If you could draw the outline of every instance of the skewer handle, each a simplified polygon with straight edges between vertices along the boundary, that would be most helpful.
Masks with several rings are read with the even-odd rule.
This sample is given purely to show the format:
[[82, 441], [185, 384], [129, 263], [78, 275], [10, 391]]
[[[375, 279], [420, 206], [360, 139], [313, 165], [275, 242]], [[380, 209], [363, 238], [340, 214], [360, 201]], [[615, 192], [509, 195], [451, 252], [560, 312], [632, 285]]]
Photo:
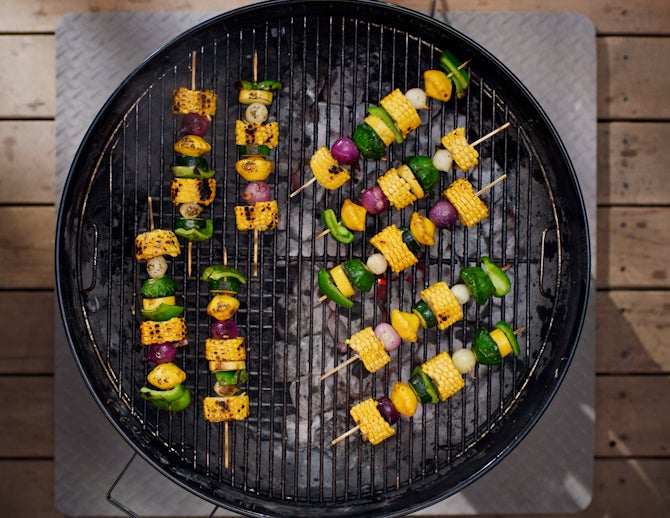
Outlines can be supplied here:
[[228, 421], [224, 421], [224, 468], [227, 469], [229, 468], [229, 430]]
[[154, 229], [154, 217], [152, 203], [152, 197], [148, 195], [148, 207], [149, 223], [149, 227], [152, 232]]
[[358, 425], [336, 438], [331, 441], [331, 445], [334, 445], [343, 440], [347, 437], [353, 434], [358, 431], [360, 427]]
[[511, 124], [510, 122], [506, 122], [506, 123], [494, 130], [485, 135], [472, 143], [470, 145], [474, 147], [475, 146], [479, 144], [510, 126]]
[[291, 199], [293, 197], [306, 188], [316, 181], [316, 177], [312, 177], [311, 179], [291, 193], [290, 195]]
[[319, 381], [322, 381], [336, 372], [342, 369], [348, 365], [361, 358], [356, 354], [351, 357], [345, 361], [336, 366], [322, 375], [319, 379]]
[[522, 332], [526, 329], [526, 326], [523, 326], [519, 328], [515, 330], [514, 329], [514, 334], [516, 335]]
[[319, 239], [329, 234], [330, 233], [330, 229], [327, 228], [315, 236], [315, 239]]
[[[457, 67], [460, 70], [464, 68], [471, 62], [472, 58], [470, 58]], [[448, 78], [449, 78], [453, 77], [454, 73], [453, 72], [449, 72], [446, 76]]]
[[497, 184], [503, 181], [507, 178], [507, 174], [505, 173], [492, 182], [485, 186], [481, 189], [475, 193], [475, 196], [478, 196], [484, 193], [489, 190]]

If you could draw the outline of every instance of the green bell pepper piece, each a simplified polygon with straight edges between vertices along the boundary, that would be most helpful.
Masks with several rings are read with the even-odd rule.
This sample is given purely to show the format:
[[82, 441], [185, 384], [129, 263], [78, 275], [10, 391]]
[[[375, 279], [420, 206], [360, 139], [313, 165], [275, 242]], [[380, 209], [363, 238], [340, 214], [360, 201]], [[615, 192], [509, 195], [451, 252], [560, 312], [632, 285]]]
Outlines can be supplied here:
[[275, 80], [264, 80], [255, 84], [254, 87], [256, 89], [268, 91], [281, 89], [282, 86], [280, 82]]
[[211, 265], [206, 267], [201, 276], [201, 280], [205, 281], [226, 279], [230, 278], [235, 279], [242, 284], [246, 284], [246, 279], [239, 271], [232, 267], [227, 265]]
[[167, 390], [152, 389], [148, 387], [142, 387], [140, 390], [140, 395], [144, 400], [153, 401], [173, 402], [179, 399], [183, 396], [185, 389], [181, 383], [172, 388]]
[[245, 80], [239, 80], [236, 85], [238, 89], [247, 89], [247, 90], [256, 88], [255, 87], [255, 83], [253, 81]]
[[445, 71], [452, 74], [451, 78], [456, 88], [456, 94], [459, 99], [464, 95], [466, 89], [469, 87], [470, 81], [468, 73], [464, 70], [458, 68], [461, 64], [457, 58], [452, 53], [447, 50], [444, 50], [440, 58], [440, 64]]
[[406, 163], [410, 168], [424, 191], [428, 194], [436, 186], [440, 178], [440, 173], [435, 166], [431, 158], [424, 156], [411, 156], [406, 159]]
[[329, 271], [322, 267], [319, 270], [317, 279], [320, 290], [323, 294], [338, 305], [347, 309], [353, 308], [353, 301], [344, 295], [337, 287]]
[[354, 239], [354, 234], [337, 219], [335, 212], [331, 209], [325, 209], [322, 213], [322, 220], [324, 224], [329, 230], [331, 235], [336, 241], [347, 244], [352, 242]]
[[353, 259], [342, 262], [342, 266], [349, 279], [355, 287], [364, 292], [369, 292], [375, 283], [376, 277], [361, 259]]
[[471, 267], [462, 269], [459, 275], [467, 287], [471, 295], [479, 305], [485, 304], [488, 299], [495, 293], [495, 288], [491, 280], [485, 271], [479, 267]]
[[175, 305], [165, 304], [161, 304], [157, 307], [150, 310], [146, 310], [142, 309], [141, 312], [142, 316], [147, 320], [156, 321], [166, 321], [172, 318], [179, 317], [182, 313], [185, 307]]
[[421, 403], [438, 403], [439, 397], [437, 389], [432, 380], [423, 370], [421, 366], [417, 366], [413, 369], [409, 380], [409, 384], [415, 391]]
[[249, 146], [243, 145], [238, 147], [240, 156], [269, 156], [271, 151], [267, 145], [251, 145]]
[[240, 370], [234, 371], [219, 371], [215, 373], [216, 379], [219, 384], [224, 385], [235, 385], [245, 383], [247, 380], [247, 371], [244, 369]]
[[521, 353], [520, 347], [514, 331], [505, 321], [498, 321], [496, 324], [496, 328], [500, 329], [504, 333], [511, 345], [513, 352], [518, 357]]
[[146, 298], [155, 298], [169, 296], [173, 295], [176, 290], [176, 282], [167, 274], [157, 278], [147, 278], [143, 283], [141, 287], [141, 293]]
[[181, 411], [187, 408], [190, 404], [192, 399], [192, 395], [190, 390], [186, 389], [183, 394], [180, 398], [170, 402], [162, 400], [163, 399], [152, 400], [152, 403], [158, 408], [162, 410], [167, 410], [172, 412], [176, 412]]
[[192, 218], [194, 219], [177, 217], [175, 220], [175, 234], [188, 240], [198, 242], [205, 241], [212, 238], [213, 232], [213, 224], [210, 219]]
[[177, 154], [175, 162], [175, 166], [194, 167], [201, 171], [209, 171], [210, 169], [207, 161], [203, 156], [197, 157]]
[[404, 141], [404, 137], [398, 128], [390, 115], [383, 107], [377, 106], [371, 106], [367, 108], [367, 112], [371, 115], [375, 116], [382, 120], [387, 127], [394, 133], [395, 139], [397, 143], [401, 143]]
[[423, 328], [428, 329], [436, 327], [437, 323], [437, 319], [436, 317], [426, 302], [422, 300], [419, 300], [413, 305], [411, 309], [414, 314], [418, 316], [420, 324]]
[[480, 327], [476, 332], [472, 346], [472, 350], [478, 363], [489, 365], [496, 365], [502, 363], [502, 357], [497, 344], [490, 335], [488, 330], [484, 327]]
[[362, 156], [366, 158], [378, 159], [386, 156], [386, 149], [381, 139], [375, 131], [369, 126], [363, 123], [356, 127], [352, 138]]
[[495, 290], [494, 295], [498, 297], [502, 297], [511, 291], [511, 283], [509, 278], [505, 272], [501, 268], [497, 266], [493, 260], [488, 257], [484, 256], [480, 258], [480, 260], [483, 270], [486, 272], [494, 286]]

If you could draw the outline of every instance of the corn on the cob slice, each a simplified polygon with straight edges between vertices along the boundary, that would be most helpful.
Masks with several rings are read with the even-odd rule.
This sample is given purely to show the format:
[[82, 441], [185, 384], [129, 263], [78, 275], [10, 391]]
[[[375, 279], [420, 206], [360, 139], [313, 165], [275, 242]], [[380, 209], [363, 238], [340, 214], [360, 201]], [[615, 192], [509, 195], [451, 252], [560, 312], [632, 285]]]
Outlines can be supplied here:
[[385, 146], [389, 146], [393, 142], [395, 141], [395, 135], [391, 129], [383, 122], [383, 120], [375, 115], [368, 115], [363, 121], [374, 130], [383, 142]]
[[205, 116], [210, 117], [216, 113], [216, 93], [212, 90], [191, 90], [184, 87], [180, 87], [174, 93], [172, 108], [173, 115], [181, 114], [185, 115], [191, 113], [196, 113]]
[[205, 179], [191, 178], [173, 178], [170, 187], [170, 194], [174, 205], [186, 203], [196, 203], [206, 206], [213, 202], [216, 194], [216, 180], [212, 178]]
[[255, 123], [241, 120], [237, 120], [235, 130], [236, 140], [236, 144], [242, 146], [247, 145], [264, 145], [272, 148], [278, 146], [279, 136], [279, 128], [277, 122], [263, 123]]
[[267, 202], [258, 202], [252, 205], [234, 206], [237, 228], [241, 231], [252, 230], [263, 231], [276, 228], [279, 221], [278, 205], [276, 200], [272, 200]]
[[428, 70], [423, 73], [424, 84], [424, 88], [427, 96], [445, 102], [449, 100], [452, 94], [453, 85], [451, 80], [447, 77], [445, 73], [440, 70]]
[[207, 360], [216, 361], [238, 361], [246, 359], [246, 342], [244, 337], [237, 337], [230, 339], [221, 339], [207, 338], [205, 345], [205, 356]]
[[380, 100], [380, 104], [389, 114], [402, 134], [406, 136], [421, 125], [421, 119], [417, 111], [407, 99], [400, 89], [396, 89]]
[[443, 330], [447, 328], [457, 321], [463, 318], [464, 314], [461, 306], [449, 287], [444, 281], [440, 281], [422, 290], [420, 295], [422, 300], [426, 303], [436, 317], [438, 329]]
[[139, 234], [136, 238], [134, 244], [136, 260], [146, 260], [163, 255], [168, 255], [172, 257], [177, 257], [180, 253], [180, 245], [176, 235], [170, 230], [157, 229]]
[[374, 399], [370, 398], [353, 406], [350, 411], [352, 417], [358, 426], [363, 440], [368, 440], [372, 445], [376, 445], [395, 434], [395, 430], [382, 416], [377, 407], [378, 403]]
[[238, 103], [246, 105], [251, 104], [257, 102], [267, 106], [271, 105], [273, 98], [273, 94], [271, 91], [258, 89], [240, 89], [238, 97]]
[[384, 194], [388, 199], [390, 204], [397, 209], [400, 210], [416, 201], [417, 197], [412, 191], [411, 185], [403, 178], [399, 174], [397, 169], [391, 168], [378, 178], [377, 182]]
[[488, 217], [488, 208], [475, 193], [472, 185], [466, 178], [462, 178], [455, 180], [444, 192], [444, 196], [457, 208], [459, 221], [465, 226], [469, 227], [474, 225]]
[[391, 361], [391, 358], [384, 348], [384, 344], [379, 339], [374, 332], [373, 327], [367, 327], [356, 333], [346, 340], [346, 344], [354, 350], [358, 354], [366, 369], [370, 372], [375, 372]]
[[475, 148], [468, 143], [465, 134], [465, 128], [459, 127], [446, 134], [441, 140], [442, 145], [451, 153], [458, 168], [465, 172], [479, 163], [479, 154]]
[[140, 323], [140, 340], [143, 345], [150, 345], [154, 343], [173, 342], [177, 342], [182, 340], [187, 337], [187, 327], [184, 317], [175, 317], [165, 321], [144, 321]]
[[394, 225], [390, 225], [371, 238], [370, 243], [382, 253], [386, 259], [390, 268], [394, 272], [399, 272], [409, 267], [418, 262], [418, 258], [412, 253], [403, 240], [402, 235], [402, 231]]
[[326, 146], [320, 146], [310, 159], [310, 167], [315, 178], [322, 186], [330, 190], [337, 189], [350, 179], [349, 171], [339, 165]]
[[440, 353], [422, 364], [422, 369], [431, 379], [437, 388], [441, 402], [445, 400], [453, 395], [464, 387], [465, 383], [462, 376], [454, 364], [449, 354], [445, 351]]
[[236, 171], [246, 180], [250, 182], [263, 181], [272, 173], [274, 167], [273, 163], [260, 156], [251, 156], [239, 160], [236, 162], [235, 167]]
[[203, 400], [203, 413], [205, 420], [212, 422], [221, 422], [233, 420], [245, 420], [249, 415], [249, 396], [245, 393], [240, 395], [219, 397], [205, 397]]
[[425, 195], [424, 191], [411, 168], [408, 165], [404, 164], [397, 168], [397, 172], [399, 176], [403, 179], [409, 184], [411, 191], [416, 197], [418, 199], [422, 199]]

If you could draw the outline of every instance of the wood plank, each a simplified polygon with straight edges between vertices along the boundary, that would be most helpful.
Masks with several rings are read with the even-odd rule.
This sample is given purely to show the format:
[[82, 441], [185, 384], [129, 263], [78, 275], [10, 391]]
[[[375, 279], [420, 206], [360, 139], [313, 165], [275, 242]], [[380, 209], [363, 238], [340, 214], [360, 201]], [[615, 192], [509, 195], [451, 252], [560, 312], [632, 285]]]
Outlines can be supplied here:
[[[495, 0], [436, 0], [437, 11], [490, 12], [578, 12], [590, 17], [599, 32], [608, 33], [644, 33], [667, 34], [670, 29], [670, 17], [665, 0], [600, 0], [596, 1], [572, 0]], [[69, 12], [142, 11], [182, 11], [221, 12], [251, 3], [255, 0], [192, 0], [181, 4], [165, 0], [97, 0], [6, 0], [0, 4], [0, 32], [50, 32], [55, 30], [60, 18]], [[393, 3], [421, 11], [430, 12], [431, 0], [389, 0]]]
[[666, 260], [670, 235], [670, 207], [600, 207], [598, 211], [597, 231], [598, 235], [597, 284], [599, 288], [640, 288], [657, 289], [670, 287], [670, 272]]
[[0, 390], [6, 403], [3, 409], [2, 424], [0, 428], [0, 458], [33, 458], [49, 457], [53, 455], [53, 406], [54, 400], [53, 377], [28, 377], [0, 376]]
[[670, 427], [670, 394], [670, 375], [659, 376], [601, 376], [597, 378], [596, 389], [596, 435], [595, 446], [596, 456], [620, 457], [641, 456], [649, 457], [666, 456], [670, 453], [670, 436], [667, 432]]
[[670, 351], [666, 338], [670, 324], [668, 317], [670, 310], [670, 291], [609, 291], [597, 293], [596, 302], [596, 335], [597, 343], [596, 368], [598, 373], [670, 373]]
[[24, 289], [28, 288], [49, 289], [54, 288], [54, 247], [55, 243], [54, 232], [55, 211], [53, 206], [6, 206], [0, 208], [0, 220], [3, 224], [4, 231], [0, 233], [0, 262], [3, 266], [0, 270], [0, 289]]
[[54, 180], [55, 138], [53, 121], [0, 121], [0, 161], [3, 165], [3, 171], [0, 177], [0, 203], [54, 203]]
[[22, 292], [18, 291], [4, 292], [0, 291], [0, 329], [3, 329], [3, 336], [7, 346], [0, 348], [0, 374], [8, 374], [53, 373], [54, 335], [54, 307], [55, 301], [53, 292]]
[[670, 148], [667, 144], [670, 140], [670, 123], [645, 123], [611, 122], [613, 123], [598, 123], [598, 202], [602, 204], [670, 204], [670, 189], [667, 185], [667, 166], [670, 162]]
[[[659, 517], [667, 515], [667, 496], [670, 492], [670, 459], [596, 459], [594, 468], [593, 498], [591, 504], [581, 513], [564, 515], [552, 514], [552, 518], [628, 518], [632, 516]], [[53, 490], [54, 482], [53, 461], [43, 460], [16, 461], [11, 460], [0, 461], [0, 471], [3, 475], [3, 484], [0, 484], [0, 500], [3, 504], [3, 514], [15, 518], [64, 518], [63, 514], [55, 508]], [[527, 514], [520, 515], [504, 515], [508, 518], [528, 518]], [[575, 486], [579, 481], [566, 481], [561, 483], [572, 484], [578, 491], [583, 489]], [[499, 515], [480, 515], [480, 518], [499, 518]], [[459, 518], [472, 518], [471, 514]]]
[[28, 36], [0, 36], [0, 70], [12, 72], [0, 74], [0, 90], [4, 93], [0, 98], [0, 118], [54, 117], [55, 109], [55, 40], [54, 36], [36, 35]]
[[667, 93], [670, 88], [670, 62], [667, 58], [670, 48], [670, 38], [628, 37], [597, 38], [598, 75], [598, 106], [597, 111], [599, 119], [670, 119], [670, 105], [667, 101]]

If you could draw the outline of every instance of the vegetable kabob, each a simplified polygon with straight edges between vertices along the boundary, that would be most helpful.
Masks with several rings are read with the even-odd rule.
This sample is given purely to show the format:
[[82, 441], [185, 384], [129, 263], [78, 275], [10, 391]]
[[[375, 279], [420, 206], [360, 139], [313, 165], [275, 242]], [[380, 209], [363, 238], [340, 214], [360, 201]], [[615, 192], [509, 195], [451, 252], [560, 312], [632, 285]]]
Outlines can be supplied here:
[[333, 440], [331, 444], [336, 444], [359, 430], [363, 439], [375, 445], [396, 434], [393, 426], [402, 415], [409, 417], [414, 415], [420, 403], [437, 403], [445, 400], [457, 393], [465, 386], [463, 375], [473, 371], [476, 362], [492, 364], [501, 363], [503, 358], [512, 353], [520, 356], [520, 348], [516, 335], [526, 328], [513, 329], [505, 321], [499, 321], [490, 333], [484, 326], [478, 330], [471, 350], [465, 348], [457, 350], [451, 355], [445, 350], [413, 368], [408, 382], [396, 381], [389, 396], [382, 396], [376, 399], [369, 398], [353, 406], [350, 412], [356, 426]]
[[211, 151], [211, 146], [204, 137], [208, 131], [212, 118], [216, 112], [216, 94], [211, 90], [195, 90], [196, 52], [191, 53], [191, 88], [180, 87], [174, 93], [172, 112], [176, 115], [183, 115], [180, 137], [174, 144], [174, 149], [177, 154], [170, 189], [171, 198], [175, 206], [179, 206], [180, 215], [175, 218], [175, 234], [188, 240], [187, 270], [190, 277], [191, 271], [192, 243], [211, 239], [213, 232], [213, 224], [211, 219], [201, 217], [204, 208], [213, 202], [216, 190], [215, 171], [211, 169], [204, 155]]
[[[411, 156], [406, 159], [404, 164], [396, 168], [391, 168], [377, 179], [377, 184], [361, 192], [360, 205], [349, 199], [344, 200], [341, 210], [341, 221], [338, 221], [333, 209], [325, 209], [321, 215], [326, 229], [315, 237], [320, 238], [330, 233], [335, 240], [344, 243], [351, 243], [355, 237], [352, 231], [364, 231], [367, 214], [377, 215], [385, 211], [390, 205], [399, 211], [423, 197], [435, 187], [439, 181], [440, 171], [447, 173], [451, 168], [454, 161], [463, 172], [467, 171], [478, 164], [479, 154], [474, 147], [509, 127], [511, 123], [507, 122], [471, 144], [467, 142], [463, 128], [458, 128], [448, 133], [441, 139], [445, 148], [437, 151], [432, 159], [425, 156]], [[446, 200], [442, 199], [431, 209], [433, 218], [440, 228], [450, 228], [455, 222], [458, 216], [458, 211], [448, 195]], [[505, 177], [501, 177], [478, 192], [476, 196], [489, 189]], [[452, 189], [449, 194], [457, 193], [457, 189]], [[456, 183], [467, 187], [466, 182]], [[475, 223], [467, 224], [467, 217], [464, 224], [470, 226]]]
[[142, 387], [139, 392], [142, 398], [149, 401], [159, 409], [174, 412], [183, 410], [189, 406], [191, 401], [191, 392], [182, 385], [186, 379], [186, 374], [174, 361], [178, 347], [187, 345], [187, 328], [185, 320], [182, 316], [183, 306], [176, 305], [175, 293], [177, 285], [167, 271], [169, 266], [165, 256], [176, 257], [182, 252], [176, 234], [170, 230], [154, 229], [151, 199], [149, 197], [150, 230], [137, 236], [134, 244], [136, 261], [145, 261], [148, 277], [141, 286], [141, 292], [143, 297], [141, 314], [145, 320], [140, 323], [140, 338], [142, 345], [149, 347], [142, 360], [156, 365], [147, 375], [147, 380], [152, 387]]
[[293, 197], [316, 181], [328, 190], [335, 190], [351, 179], [349, 171], [345, 166], [354, 165], [361, 157], [378, 159], [386, 156], [386, 148], [394, 142], [402, 143], [409, 134], [421, 125], [421, 120], [418, 110], [427, 108], [426, 98], [430, 97], [445, 102], [451, 98], [452, 90], [452, 82], [456, 86], [458, 98], [462, 96], [469, 85], [469, 76], [463, 69], [469, 61], [461, 64], [450, 52], [444, 51], [440, 59], [440, 64], [448, 74], [440, 70], [431, 70], [424, 72], [424, 90], [414, 87], [403, 94], [398, 88], [381, 99], [379, 105], [367, 107], [365, 120], [355, 128], [352, 138], [342, 137], [336, 140], [330, 148], [323, 146], [319, 147], [310, 159], [310, 167], [313, 177], [290, 194]]
[[[462, 283], [450, 287], [443, 281], [437, 282], [421, 291], [419, 300], [413, 304], [410, 312], [393, 309], [390, 316], [390, 323], [384, 322], [378, 324], [374, 330], [370, 326], [351, 336], [346, 342], [356, 354], [322, 375], [321, 381], [359, 358], [369, 372], [375, 372], [391, 361], [388, 352], [398, 348], [402, 340], [417, 342], [420, 328], [427, 329], [436, 328], [444, 330], [463, 318], [464, 314], [461, 306], [467, 304], [472, 297], [478, 305], [483, 305], [493, 296], [503, 298], [511, 290], [511, 283], [504, 268], [499, 268], [491, 258], [485, 256], [480, 258], [481, 265], [461, 269], [460, 276]], [[374, 277], [366, 273], [362, 261], [354, 259], [343, 263], [342, 270], [355, 279], [365, 279], [366, 286], [374, 283]], [[334, 278], [339, 279], [337, 271]]]
[[236, 171], [249, 182], [242, 195], [247, 205], [234, 206], [237, 229], [243, 231], [254, 230], [253, 275], [258, 275], [257, 262], [259, 232], [277, 228], [279, 216], [277, 201], [271, 199], [271, 189], [265, 181], [274, 169], [274, 165], [266, 158], [274, 147], [278, 145], [279, 129], [277, 121], [268, 122], [268, 107], [273, 102], [273, 91], [282, 87], [280, 82], [273, 80], [257, 81], [257, 52], [253, 53], [253, 82], [243, 80], [239, 84], [240, 91], [238, 98], [240, 103], [247, 106], [244, 115], [244, 120], [237, 120], [235, 129], [236, 141], [241, 157], [236, 163]]
[[247, 393], [239, 386], [247, 382], [246, 357], [246, 339], [240, 336], [238, 327], [232, 319], [239, 308], [240, 303], [236, 296], [239, 292], [241, 284], [246, 284], [246, 278], [237, 270], [227, 265], [227, 256], [224, 248], [224, 260], [222, 265], [209, 265], [202, 273], [201, 280], [206, 281], [212, 297], [207, 307], [207, 313], [213, 319], [210, 329], [210, 337], [205, 340], [205, 357], [208, 361], [209, 370], [214, 373], [216, 380], [213, 389], [217, 396], [206, 396], [203, 401], [203, 411], [205, 420], [216, 423], [224, 422], [224, 466], [228, 469], [229, 459], [228, 436], [228, 422], [232, 420], [245, 420], [249, 414], [249, 399]]

